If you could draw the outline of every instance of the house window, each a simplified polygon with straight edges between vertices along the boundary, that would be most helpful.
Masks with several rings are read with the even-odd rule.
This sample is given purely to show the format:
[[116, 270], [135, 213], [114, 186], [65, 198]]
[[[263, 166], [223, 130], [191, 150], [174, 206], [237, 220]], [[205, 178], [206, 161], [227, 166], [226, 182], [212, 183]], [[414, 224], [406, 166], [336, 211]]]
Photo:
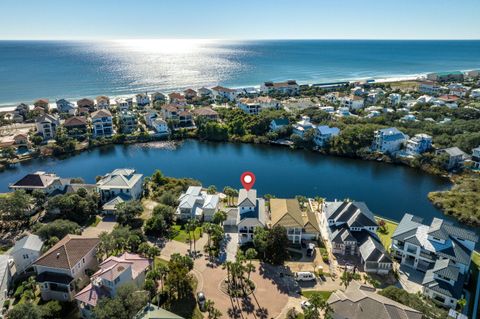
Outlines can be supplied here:
[[28, 254], [24, 254], [23, 257], [23, 259], [29, 259], [29, 255]]
[[120, 281], [120, 279], [118, 276], [114, 281], [115, 285], [116, 284]]

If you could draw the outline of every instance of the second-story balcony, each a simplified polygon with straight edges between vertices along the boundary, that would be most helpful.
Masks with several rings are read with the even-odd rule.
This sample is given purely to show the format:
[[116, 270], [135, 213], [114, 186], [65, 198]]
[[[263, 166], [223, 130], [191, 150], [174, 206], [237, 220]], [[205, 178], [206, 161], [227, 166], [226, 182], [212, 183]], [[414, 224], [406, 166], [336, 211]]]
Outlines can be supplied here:
[[407, 252], [411, 254], [415, 254], [417, 253], [417, 249], [416, 247], [408, 246], [407, 245], [406, 252]]

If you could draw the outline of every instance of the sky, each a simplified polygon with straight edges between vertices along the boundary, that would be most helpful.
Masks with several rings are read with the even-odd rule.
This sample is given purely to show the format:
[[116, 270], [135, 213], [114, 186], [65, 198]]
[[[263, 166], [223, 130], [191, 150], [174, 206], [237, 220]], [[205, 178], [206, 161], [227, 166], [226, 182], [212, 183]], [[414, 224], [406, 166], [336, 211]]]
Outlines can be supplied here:
[[17, 39], [130, 39], [134, 38], [149, 39], [153, 38], [242, 39], [480, 39], [480, 0], [287, 0], [92, 0], [0, 0], [0, 39], [8, 40]]

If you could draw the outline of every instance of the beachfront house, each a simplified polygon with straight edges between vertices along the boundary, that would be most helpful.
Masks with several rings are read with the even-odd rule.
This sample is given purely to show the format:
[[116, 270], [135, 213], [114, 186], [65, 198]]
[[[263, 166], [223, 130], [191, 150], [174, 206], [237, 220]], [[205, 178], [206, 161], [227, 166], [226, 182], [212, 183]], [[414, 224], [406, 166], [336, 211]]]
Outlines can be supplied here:
[[33, 266], [37, 275], [36, 279], [39, 285], [42, 299], [44, 300], [73, 301], [77, 287], [89, 280], [85, 270], [93, 270], [97, 265], [96, 255], [99, 238], [92, 238], [75, 235], [67, 235], [34, 262]]
[[441, 72], [431, 73], [427, 74], [427, 79], [433, 81], [439, 82], [456, 81], [462, 82], [464, 79], [464, 73], [459, 71], [454, 71], [450, 72]]
[[93, 318], [93, 310], [99, 300], [106, 297], [111, 298], [116, 297], [117, 289], [123, 285], [130, 284], [139, 289], [143, 288], [147, 271], [151, 265], [151, 261], [137, 254], [133, 254], [126, 252], [119, 257], [111, 256], [99, 264], [99, 270], [94, 273], [90, 279], [90, 283], [83, 289], [74, 296], [80, 309], [80, 317], [86, 319]]
[[186, 99], [192, 99], [197, 97], [197, 92], [194, 90], [190, 88], [189, 88], [185, 90], [184, 89], [183, 93]]
[[303, 138], [306, 132], [310, 130], [313, 130], [317, 127], [310, 122], [310, 117], [306, 116], [302, 116], [302, 119], [294, 124], [292, 133], [298, 135]]
[[281, 82], [270, 82], [272, 81], [265, 82], [261, 85], [260, 90], [263, 93], [278, 93], [288, 95], [297, 95], [299, 92], [299, 86], [295, 80], [287, 80], [289, 81]]
[[298, 245], [303, 240], [316, 240], [320, 234], [319, 225], [315, 213], [308, 207], [302, 209], [297, 199], [282, 199], [272, 198], [270, 201], [270, 214], [271, 220], [269, 224], [270, 227], [281, 226], [286, 228], [288, 237], [291, 242]]
[[279, 119], [274, 119], [270, 122], [270, 126], [269, 127], [271, 131], [277, 131], [283, 128], [288, 126], [289, 122], [290, 121], [286, 118], [283, 118]]
[[197, 91], [200, 97], [204, 98], [208, 97], [212, 97], [213, 95], [212, 90], [211, 90], [207, 88], [203, 87], [197, 90]]
[[95, 109], [95, 104], [94, 100], [87, 98], [82, 98], [76, 102], [78, 108], [88, 108], [90, 112], [93, 112]]
[[25, 175], [24, 177], [14, 183], [9, 185], [9, 188], [13, 190], [24, 190], [29, 193], [33, 192], [35, 190], [39, 190], [47, 194], [49, 194], [58, 189], [63, 189], [64, 185], [61, 178], [56, 175], [57, 174], [42, 172], [44, 171], [37, 171], [37, 172]]
[[57, 129], [58, 129], [60, 125], [60, 121], [57, 115], [47, 114], [43, 114], [35, 120], [35, 124], [36, 126], [37, 132], [43, 136], [44, 140], [47, 140], [55, 138]]
[[203, 191], [201, 186], [190, 186], [185, 193], [181, 194], [178, 200], [179, 204], [176, 211], [177, 218], [183, 220], [195, 219], [199, 220], [210, 221], [212, 220], [213, 216], [218, 210], [219, 200], [219, 196], [216, 194], [207, 194], [207, 192]]
[[463, 296], [463, 286], [468, 275], [472, 254], [479, 237], [473, 232], [457, 226], [442, 219], [434, 218], [430, 225], [423, 224], [421, 218], [406, 213], [393, 233], [391, 248], [392, 254], [402, 264], [417, 270], [425, 274], [422, 282], [423, 288], [423, 293], [444, 306], [455, 309], [457, 302]]
[[16, 241], [14, 246], [10, 254], [14, 261], [16, 272], [16, 274], [21, 274], [29, 268], [33, 263], [41, 255], [41, 251], [43, 246], [43, 242], [38, 235], [30, 234]]
[[131, 107], [129, 103], [126, 99], [116, 99], [116, 104], [117, 110], [121, 112], [124, 111], [128, 111], [130, 108]]
[[34, 104], [34, 109], [40, 110], [40, 109], [46, 112], [49, 110], [49, 100], [46, 98], [42, 98], [35, 101], [34, 100], [33, 106]]
[[423, 81], [419, 83], [418, 87], [418, 91], [425, 94], [432, 95], [436, 95], [440, 93], [442, 89], [436, 82], [432, 81]]
[[255, 228], [260, 227], [264, 228], [266, 224], [265, 200], [261, 198], [257, 198], [257, 191], [253, 189], [248, 190], [240, 188], [237, 205], [237, 219], [236, 224], [239, 237], [239, 243], [244, 244], [252, 241]]
[[360, 265], [362, 265], [364, 271], [368, 273], [387, 274], [392, 268], [392, 262], [389, 256], [376, 233], [378, 226], [373, 214], [363, 202], [324, 202], [322, 207], [321, 224], [326, 226], [329, 240], [332, 246], [332, 252], [341, 256], [357, 256]]
[[392, 128], [387, 128], [378, 130], [374, 132], [374, 138], [372, 146], [372, 150], [382, 153], [390, 154], [399, 151], [403, 145], [409, 137], [394, 127], [390, 127]]
[[65, 113], [73, 116], [74, 115], [76, 114], [77, 108], [75, 104], [65, 99], [61, 99], [56, 101], [56, 106], [59, 113]]
[[219, 100], [226, 99], [230, 101], [234, 101], [237, 97], [238, 93], [236, 90], [220, 86], [216, 86], [211, 89], [213, 97], [215, 100]]
[[465, 160], [469, 157], [468, 156], [467, 154], [457, 147], [449, 147], [451, 148], [446, 148], [437, 150], [436, 153], [438, 155], [446, 154], [446, 159], [445, 168], [448, 170], [456, 169], [458, 168], [462, 168]]
[[126, 134], [130, 134], [136, 131], [137, 129], [137, 119], [134, 113], [130, 111], [121, 111], [119, 115], [119, 124], [121, 133]]
[[136, 99], [137, 107], [142, 109], [146, 106], [150, 105], [150, 97], [145, 93], [138, 93], [140, 94], [136, 94], [135, 99]]
[[69, 118], [68, 118], [64, 121], [63, 125], [67, 132], [70, 137], [77, 138], [81, 137], [85, 135], [87, 131], [88, 123], [85, 117], [81, 116], [74, 116]]
[[140, 198], [143, 192], [143, 174], [136, 174], [134, 169], [123, 168], [125, 169], [116, 169], [112, 172], [105, 175], [96, 183], [97, 192], [99, 193], [101, 202], [106, 203], [114, 199], [119, 195], [123, 202], [126, 199], [130, 199], [135, 200]]
[[419, 155], [427, 151], [432, 148], [432, 138], [430, 135], [424, 134], [416, 134], [415, 136], [411, 138], [406, 142], [406, 146], [405, 150], [408, 155], [410, 155], [414, 156]]
[[98, 96], [97, 95], [96, 100], [97, 109], [109, 109], [110, 107], [110, 98], [107, 96]]
[[323, 126], [317, 126], [315, 132], [314, 138], [314, 142], [318, 147], [322, 148], [326, 146], [332, 138], [339, 135], [340, 131], [340, 129], [336, 127], [330, 127], [326, 125], [321, 125]]
[[156, 103], [157, 102], [161, 104], [165, 103], [167, 99], [167, 96], [164, 94], [160, 92], [155, 92], [151, 94], [151, 97], [152, 105], [155, 105]]
[[113, 128], [113, 117], [111, 113], [108, 109], [101, 109], [96, 111], [91, 114], [92, 121], [93, 135], [94, 138], [103, 137], [108, 137], [112, 135], [114, 131]]
[[472, 150], [472, 168], [475, 169], [480, 169], [480, 145]]
[[365, 285], [358, 281], [352, 281], [345, 290], [339, 289], [333, 292], [330, 296], [327, 302], [333, 311], [335, 319], [363, 319], [367, 318], [374, 319], [424, 319], [423, 314], [419, 311], [406, 306], [398, 302], [394, 301], [379, 294], [375, 288], [368, 285]]

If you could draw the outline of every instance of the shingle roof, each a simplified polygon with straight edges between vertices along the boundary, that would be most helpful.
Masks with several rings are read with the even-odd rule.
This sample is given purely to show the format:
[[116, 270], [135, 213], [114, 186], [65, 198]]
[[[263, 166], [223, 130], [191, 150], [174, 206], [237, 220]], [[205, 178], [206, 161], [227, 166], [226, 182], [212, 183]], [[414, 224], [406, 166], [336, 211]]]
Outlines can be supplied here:
[[97, 187], [104, 189], [113, 188], [130, 188], [138, 182], [143, 176], [142, 174], [134, 174], [135, 170], [131, 169], [117, 169], [110, 173], [105, 175], [102, 179], [97, 182]]
[[302, 212], [297, 199], [286, 199], [272, 198], [270, 201], [270, 206], [271, 218], [272, 226], [279, 225], [286, 227], [293, 227], [302, 228], [304, 224], [302, 216]]
[[355, 281], [353, 281], [345, 291], [338, 290], [333, 293], [327, 301], [334, 311], [333, 318], [336, 319], [397, 319], [422, 319], [422, 313], [404, 305], [376, 293], [374, 288], [366, 287]]
[[453, 285], [443, 280], [435, 278], [435, 273], [432, 268], [426, 272], [426, 273], [422, 282], [423, 286], [429, 289], [437, 292], [443, 295], [457, 299], [460, 299], [462, 295], [465, 278], [463, 274], [459, 274], [457, 279]]
[[378, 226], [373, 214], [363, 202], [327, 202], [325, 208], [328, 220], [333, 220], [337, 223], [347, 223], [349, 227], [374, 227]]
[[96, 111], [91, 114], [92, 119], [100, 118], [105, 117], [112, 117], [112, 115], [110, 111], [109, 110], [101, 109], [97, 111]]
[[93, 249], [99, 244], [99, 238], [92, 238], [74, 235], [67, 235], [34, 262], [35, 265], [39, 265], [54, 268], [70, 269], [74, 266]]
[[12, 253], [13, 253], [21, 249], [26, 249], [36, 251], [40, 251], [43, 245], [43, 242], [38, 235], [31, 234], [27, 236], [26, 236], [19, 240], [15, 242], [14, 249], [13, 247]]
[[43, 188], [47, 187], [51, 184], [56, 180], [59, 178], [54, 174], [47, 174], [43, 172], [37, 172], [35, 173], [26, 175], [21, 179], [13, 184], [12, 183], [12, 187], [16, 187], [37, 188]]
[[446, 221], [438, 218], [434, 218], [430, 226], [430, 229], [428, 233], [432, 236], [446, 240], [451, 236], [456, 237], [474, 242], [478, 242], [478, 236], [473, 232], [463, 228], [455, 226], [453, 224]]
[[181, 317], [173, 313], [161, 308], [151, 304], [149, 304], [142, 309], [135, 315], [134, 319], [183, 319], [183, 317]]
[[85, 117], [79, 116], [75, 116], [65, 120], [64, 125], [65, 126], [74, 126], [87, 125], [87, 121]]

